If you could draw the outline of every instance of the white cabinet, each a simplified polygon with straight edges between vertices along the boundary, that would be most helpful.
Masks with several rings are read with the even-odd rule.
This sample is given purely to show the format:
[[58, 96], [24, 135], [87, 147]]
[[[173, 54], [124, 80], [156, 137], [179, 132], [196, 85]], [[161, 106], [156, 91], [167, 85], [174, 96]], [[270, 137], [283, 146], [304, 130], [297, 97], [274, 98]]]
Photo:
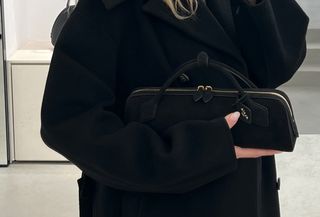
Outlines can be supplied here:
[[[36, 51], [29, 51], [23, 50], [23, 51], [16, 53], [13, 61], [12, 59], [9, 65], [10, 92], [11, 108], [11, 132], [12, 144], [11, 148], [12, 152], [11, 157], [17, 161], [68, 161], [62, 155], [49, 148], [42, 140], [40, 134], [40, 114], [42, 99], [49, 68], [49, 63], [43, 59], [40, 58], [31, 60], [26, 58], [21, 58], [28, 52], [34, 53]], [[47, 55], [47, 60], [50, 59], [50, 53], [43, 52]], [[36, 57], [36, 55], [32, 55], [32, 59]], [[19, 55], [19, 61], [17, 58]]]

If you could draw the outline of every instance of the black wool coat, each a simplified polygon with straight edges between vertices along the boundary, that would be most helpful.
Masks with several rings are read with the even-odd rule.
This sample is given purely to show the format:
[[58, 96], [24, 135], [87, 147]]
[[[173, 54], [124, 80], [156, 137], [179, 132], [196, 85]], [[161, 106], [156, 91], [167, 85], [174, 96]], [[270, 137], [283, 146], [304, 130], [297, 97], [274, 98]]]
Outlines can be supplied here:
[[[80, 0], [76, 8], [62, 30], [54, 49], [43, 97], [41, 112], [41, 136], [46, 145], [68, 159], [82, 170], [82, 176], [78, 179], [80, 210], [80, 217], [280, 217], [278, 194], [279, 187], [274, 156], [268, 156], [256, 158], [236, 158], [234, 144], [232, 134], [223, 116], [212, 120], [190, 120], [180, 122], [166, 129], [165, 138], [146, 124], [133, 121], [126, 123], [122, 117], [126, 98], [134, 88], [145, 86], [161, 86], [180, 64], [193, 58], [201, 51], [207, 52], [210, 57], [230, 65], [249, 78], [259, 87], [275, 88], [289, 80], [295, 73], [305, 57], [306, 51], [306, 43], [305, 39], [309, 18], [294, 0], [261, 0], [255, 5], [251, 5], [243, 0], [214, 0], [200, 1], [195, 19], [177, 20], [162, 0]], [[205, 83], [224, 88], [230, 85], [218, 72], [208, 71], [204, 73], [189, 73], [189, 81], [177, 80], [174, 86], [192, 86]]]

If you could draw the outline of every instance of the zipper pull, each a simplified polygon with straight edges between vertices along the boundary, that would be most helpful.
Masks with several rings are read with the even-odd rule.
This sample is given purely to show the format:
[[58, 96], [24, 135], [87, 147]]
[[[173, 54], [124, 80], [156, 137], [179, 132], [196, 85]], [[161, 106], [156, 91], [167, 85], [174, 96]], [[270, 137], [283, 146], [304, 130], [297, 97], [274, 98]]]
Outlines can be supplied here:
[[202, 98], [205, 103], [209, 102], [213, 97], [213, 95], [212, 90], [213, 90], [212, 86], [208, 85], [209, 86], [205, 86], [205, 87], [204, 91], [205, 90], [203, 94], [203, 98]]
[[196, 102], [200, 100], [202, 98], [205, 87], [206, 86], [200, 85], [197, 87], [197, 90], [193, 96], [193, 100]]

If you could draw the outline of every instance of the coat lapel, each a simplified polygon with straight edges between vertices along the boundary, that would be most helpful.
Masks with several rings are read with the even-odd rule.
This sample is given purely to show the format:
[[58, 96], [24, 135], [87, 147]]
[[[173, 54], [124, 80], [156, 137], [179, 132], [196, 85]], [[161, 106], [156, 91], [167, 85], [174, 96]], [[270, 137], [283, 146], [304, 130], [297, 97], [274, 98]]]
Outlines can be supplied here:
[[[243, 59], [241, 55], [240, 51], [214, 15], [212, 14], [211, 10], [206, 7], [204, 2], [200, 0], [197, 11], [197, 15], [195, 19], [191, 19], [181, 20], [175, 18], [171, 11], [167, 6], [167, 5], [160, 0], [148, 0], [143, 4], [142, 9], [143, 11], [156, 17], [183, 31], [186, 34], [192, 37], [200, 42], [204, 43], [213, 48], [219, 50], [228, 54], [233, 57], [239, 61], [243, 64]], [[228, 15], [232, 17], [232, 14]]]
[[233, 21], [233, 17], [232, 13], [231, 4], [230, 0], [206, 0], [209, 9], [214, 15], [219, 22], [223, 27], [224, 29], [232, 39], [234, 41], [236, 41], [237, 40], [236, 35], [235, 25]]

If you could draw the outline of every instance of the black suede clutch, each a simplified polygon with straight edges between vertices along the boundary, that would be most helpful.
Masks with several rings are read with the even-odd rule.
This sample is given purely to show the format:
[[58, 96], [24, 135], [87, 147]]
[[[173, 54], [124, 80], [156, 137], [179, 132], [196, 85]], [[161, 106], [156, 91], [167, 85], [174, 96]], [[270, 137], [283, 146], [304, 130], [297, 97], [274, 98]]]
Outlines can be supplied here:
[[[254, 83], [233, 68], [223, 63], [210, 59], [205, 52], [200, 52], [196, 58], [186, 62], [178, 67], [175, 73], [164, 83], [162, 87], [143, 87], [134, 89], [128, 97], [126, 103], [124, 117], [126, 122], [135, 121], [146, 123], [161, 134], [165, 129], [181, 121], [193, 119], [208, 120], [227, 115], [227, 114], [238, 110], [241, 115], [236, 125], [231, 129], [235, 145], [242, 147], [274, 149], [284, 151], [293, 151], [295, 145], [296, 139], [299, 135], [295, 121], [292, 106], [288, 96], [282, 91], [274, 89], [267, 89], [257, 88]], [[225, 76], [231, 81], [234, 88], [214, 88], [209, 85], [200, 85], [196, 87], [182, 87], [174, 88], [170, 86], [177, 78], [187, 72], [191, 72], [197, 67], [208, 67], [222, 72], [221, 75]], [[238, 83], [239, 78], [248, 88], [244, 88]]]

